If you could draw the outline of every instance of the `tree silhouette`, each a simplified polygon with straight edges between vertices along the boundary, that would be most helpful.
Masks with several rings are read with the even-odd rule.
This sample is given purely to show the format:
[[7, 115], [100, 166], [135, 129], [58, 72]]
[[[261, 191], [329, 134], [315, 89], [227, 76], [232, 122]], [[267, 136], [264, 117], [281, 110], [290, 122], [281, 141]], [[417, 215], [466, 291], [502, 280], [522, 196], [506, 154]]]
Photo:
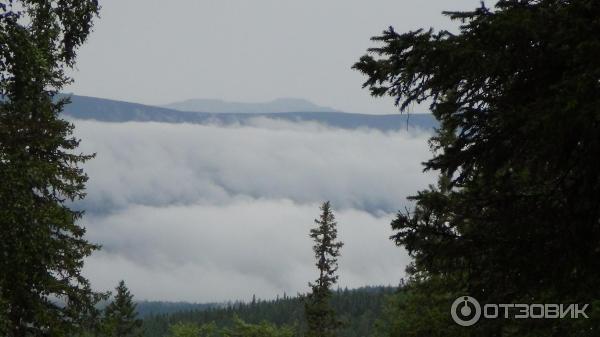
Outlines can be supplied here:
[[307, 337], [332, 337], [336, 336], [336, 330], [341, 326], [340, 322], [336, 317], [335, 312], [331, 306], [330, 301], [332, 295], [331, 286], [336, 283], [338, 276], [335, 274], [337, 270], [337, 259], [340, 255], [339, 251], [344, 243], [337, 241], [337, 224], [329, 201], [322, 203], [320, 219], [315, 219], [316, 227], [310, 230], [310, 236], [315, 242], [313, 249], [317, 261], [316, 265], [319, 271], [319, 276], [314, 283], [309, 283], [312, 292], [307, 295], [305, 302], [305, 315], [307, 323]]
[[136, 337], [141, 336], [141, 332], [142, 320], [137, 319], [136, 306], [133, 300], [133, 296], [126, 286], [124, 281], [120, 281], [116, 289], [116, 294], [114, 300], [105, 308], [102, 329], [103, 334], [108, 337]]
[[[459, 32], [420, 30], [399, 34], [392, 27], [373, 40], [383, 45], [371, 49], [354, 67], [368, 76], [365, 84], [375, 96], [392, 95], [402, 111], [416, 103], [430, 103], [430, 110], [440, 122], [440, 127], [431, 141], [434, 157], [425, 163], [425, 169], [439, 172], [438, 184], [411, 197], [417, 204], [411, 213], [400, 213], [392, 223], [395, 242], [408, 250], [414, 261], [409, 270], [412, 276], [412, 304], [395, 313], [399, 317], [414, 312], [410, 326], [390, 332], [396, 336], [440, 336], [465, 335], [465, 331], [451, 332], [455, 327], [448, 315], [450, 296], [469, 294], [484, 303], [591, 303], [600, 299], [600, 190], [600, 95], [600, 20], [600, 2], [591, 0], [500, 0], [493, 9], [483, 5], [473, 11], [445, 13], [462, 24]], [[584, 320], [483, 320], [469, 330], [469, 336], [577, 336], [599, 332], [599, 319]], [[420, 310], [431, 310], [436, 298], [444, 315], [419, 315]], [[441, 324], [425, 317], [440, 317], [448, 329], [430, 329]]]
[[83, 213], [72, 209], [68, 203], [84, 197], [84, 188], [87, 177], [78, 165], [93, 157], [76, 152], [79, 141], [72, 137], [73, 125], [58, 116], [66, 102], [58, 98], [57, 92], [70, 82], [64, 71], [73, 66], [77, 48], [86, 40], [99, 7], [96, 0], [26, 1], [13, 0], [0, 2], [0, 302], [4, 311], [0, 314], [0, 331], [3, 336], [15, 337], [36, 336], [64, 336], [80, 330], [95, 310], [94, 305], [101, 296], [92, 291], [88, 281], [81, 274], [84, 259], [99, 247], [84, 240], [85, 229], [76, 223]]

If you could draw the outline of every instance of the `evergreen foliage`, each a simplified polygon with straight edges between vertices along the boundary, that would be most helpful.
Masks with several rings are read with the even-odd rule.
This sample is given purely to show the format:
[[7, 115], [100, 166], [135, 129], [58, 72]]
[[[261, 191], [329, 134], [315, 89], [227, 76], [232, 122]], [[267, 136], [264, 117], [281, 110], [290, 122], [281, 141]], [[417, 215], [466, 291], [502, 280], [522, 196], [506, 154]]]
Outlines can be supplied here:
[[599, 335], [599, 319], [523, 320], [482, 320], [475, 326], [458, 330], [448, 318], [452, 296], [469, 294], [483, 303], [592, 303], [600, 298], [600, 174], [600, 45], [600, 2], [592, 0], [503, 0], [492, 9], [482, 5], [474, 11], [445, 13], [453, 19], [463, 21], [459, 33], [420, 30], [399, 34], [391, 28], [373, 39], [384, 46], [371, 49], [354, 67], [368, 76], [365, 86], [376, 96], [391, 95], [403, 111], [413, 103], [431, 102], [430, 108], [441, 124], [431, 141], [434, 157], [425, 163], [425, 169], [439, 171], [439, 183], [411, 198], [417, 203], [413, 213], [400, 213], [392, 223], [395, 242], [407, 248], [414, 261], [409, 270], [412, 276], [411, 302], [397, 305], [396, 317], [414, 317], [421, 307], [437, 304], [445, 316], [430, 315], [411, 322], [401, 318], [401, 328], [388, 330], [388, 336], [570, 336]]
[[317, 227], [310, 229], [310, 237], [314, 240], [315, 244], [313, 250], [317, 261], [316, 265], [319, 271], [319, 276], [315, 283], [308, 283], [312, 291], [305, 297], [305, 314], [307, 325], [306, 337], [336, 337], [336, 330], [340, 327], [341, 323], [336, 317], [335, 312], [331, 306], [330, 302], [331, 294], [331, 288], [336, 282], [339, 277], [335, 274], [337, 270], [337, 259], [340, 255], [339, 251], [344, 243], [337, 241], [337, 224], [329, 201], [322, 203], [320, 218], [314, 220]]
[[174, 324], [169, 327], [170, 333], [167, 337], [211, 337], [215, 336], [218, 332], [217, 327], [214, 323], [210, 323], [199, 325], [195, 323], [179, 322]]
[[200, 303], [178, 302], [152, 301], [136, 301], [136, 312], [141, 319], [152, 315], [169, 314], [187, 311], [199, 311], [214, 308], [222, 307], [222, 304], [216, 303]]
[[249, 324], [240, 319], [235, 316], [232, 327], [223, 328], [219, 328], [213, 323], [200, 325], [193, 323], [188, 323], [180, 322], [170, 326], [171, 334], [167, 337], [291, 337], [295, 336], [294, 328], [286, 326], [278, 327], [272, 324], [263, 321], [259, 324]]
[[64, 70], [73, 66], [77, 49], [86, 39], [99, 8], [96, 0], [66, 0], [54, 1], [32, 0], [0, 1], [0, 305], [0, 331], [3, 336], [15, 337], [36, 336], [64, 336], [84, 327], [100, 296], [92, 291], [88, 282], [81, 274], [84, 259], [99, 247], [84, 240], [85, 229], [76, 223], [83, 213], [69, 209], [67, 202], [82, 198], [87, 177], [78, 166], [93, 156], [76, 153], [79, 141], [72, 137], [73, 125], [58, 117], [66, 101], [53, 101], [58, 90], [70, 81]]
[[[265, 321], [278, 326], [297, 327], [293, 330], [298, 337], [307, 329], [304, 317], [304, 303], [301, 297], [289, 297], [285, 295], [275, 300], [268, 301], [256, 300], [256, 304], [248, 303], [234, 303], [218, 308], [213, 307], [201, 310], [186, 311], [170, 314], [152, 315], [143, 319], [144, 337], [163, 337], [169, 335], [169, 327], [179, 323], [191, 323], [202, 326], [213, 322], [218, 328], [230, 327], [234, 325], [235, 317], [252, 324], [259, 324]], [[341, 290], [333, 291], [330, 303], [343, 325], [337, 334], [341, 337], [352, 337], [373, 336], [376, 318], [381, 317], [383, 308], [386, 307], [387, 298], [396, 292], [396, 288], [386, 287], [371, 287], [352, 290]]]
[[110, 304], [105, 307], [101, 331], [107, 337], [136, 337], [141, 336], [142, 320], [137, 318], [136, 306], [133, 300], [133, 296], [125, 285], [124, 281], [121, 281], [116, 288], [116, 294], [114, 299]]
[[[221, 333], [217, 332], [215, 336], [234, 337], [291, 337], [295, 336], [294, 328], [287, 326], [278, 327], [265, 321], [258, 324], [249, 324], [238, 318], [235, 317], [233, 327], [223, 329]], [[210, 331], [211, 325], [209, 325], [208, 329], [204, 326], [205, 329]]]

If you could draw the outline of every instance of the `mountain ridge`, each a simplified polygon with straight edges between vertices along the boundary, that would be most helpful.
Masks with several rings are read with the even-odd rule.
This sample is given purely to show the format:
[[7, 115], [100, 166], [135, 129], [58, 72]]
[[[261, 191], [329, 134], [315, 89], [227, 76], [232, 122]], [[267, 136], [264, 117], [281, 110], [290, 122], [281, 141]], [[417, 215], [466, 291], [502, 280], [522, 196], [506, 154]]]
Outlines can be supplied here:
[[253, 113], [216, 113], [183, 111], [161, 107], [87, 96], [69, 95], [71, 102], [64, 107], [64, 114], [70, 118], [85, 120], [93, 120], [105, 122], [128, 122], [132, 121], [145, 122], [182, 123], [233, 125], [237, 124], [250, 125], [258, 117], [291, 122], [313, 122], [334, 128], [351, 129], [368, 128], [383, 131], [392, 131], [407, 128], [417, 128], [427, 130], [431, 130], [437, 126], [437, 122], [431, 114], [400, 114], [378, 115], [337, 112], [303, 111], [289, 112]]
[[269, 113], [296, 112], [300, 111], [305, 112], [341, 112], [332, 108], [318, 105], [308, 100], [299, 98], [287, 98], [277, 98], [273, 100], [265, 102], [242, 102], [228, 101], [217, 99], [190, 99], [163, 105], [162, 107], [181, 111], [196, 112], [221, 113]]

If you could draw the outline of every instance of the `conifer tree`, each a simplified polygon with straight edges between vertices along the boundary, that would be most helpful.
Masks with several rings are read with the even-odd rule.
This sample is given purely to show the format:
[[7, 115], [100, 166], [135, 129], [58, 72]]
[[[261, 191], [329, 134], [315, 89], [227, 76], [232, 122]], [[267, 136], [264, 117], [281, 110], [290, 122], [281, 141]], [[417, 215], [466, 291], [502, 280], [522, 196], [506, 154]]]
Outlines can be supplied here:
[[[483, 303], [588, 303], [597, 310], [600, 296], [600, 160], [600, 30], [600, 2], [596, 0], [499, 0], [494, 7], [481, 6], [471, 11], [445, 13], [462, 24], [458, 32], [422, 30], [400, 33], [391, 28], [372, 39], [379, 44], [353, 66], [368, 77], [364, 85], [376, 96], [391, 95], [402, 111], [417, 103], [428, 103], [440, 126], [430, 141], [434, 154], [425, 164], [425, 169], [439, 172], [439, 183], [412, 196], [416, 206], [412, 212], [399, 214], [392, 224], [394, 242], [405, 247], [414, 260], [409, 269], [410, 302], [398, 305], [400, 311], [394, 314], [398, 328], [390, 332], [390, 336], [465, 336], [467, 332], [451, 320], [448, 308], [453, 298], [468, 294]], [[600, 334], [600, 317], [592, 314], [589, 319], [573, 320], [482, 319], [468, 330], [470, 336], [579, 336]]]
[[201, 337], [201, 328], [198, 324], [194, 323], [184, 322], [179, 322], [174, 324], [169, 327], [170, 332], [168, 337]]
[[97, 0], [10, 0], [0, 2], [0, 299], [1, 307], [0, 332], [7, 337], [41, 336], [65, 336], [82, 329], [100, 296], [91, 290], [88, 280], [81, 275], [84, 258], [99, 247], [84, 240], [85, 229], [76, 223], [83, 213], [71, 209], [66, 203], [82, 198], [87, 177], [78, 165], [92, 157], [76, 152], [79, 141], [72, 136], [73, 125], [61, 119], [59, 115], [65, 103], [56, 93], [71, 80], [65, 75], [65, 70], [73, 66], [77, 49], [86, 39], [99, 8]]
[[330, 301], [332, 294], [331, 287], [337, 282], [338, 276], [336, 275], [337, 267], [337, 259], [340, 255], [339, 251], [343, 244], [337, 240], [337, 224], [329, 201], [322, 204], [320, 218], [315, 220], [316, 227], [310, 230], [310, 237], [314, 240], [315, 244], [313, 250], [317, 261], [316, 265], [319, 271], [319, 276], [315, 283], [308, 283], [311, 288], [311, 293], [306, 296], [305, 303], [305, 316], [307, 323], [307, 337], [332, 337], [336, 336], [336, 331], [341, 324], [336, 317], [335, 312], [331, 306]]
[[116, 288], [117, 292], [113, 301], [105, 308], [102, 329], [103, 334], [108, 337], [136, 337], [141, 336], [142, 330], [141, 331], [142, 321], [137, 318], [136, 305], [133, 301], [133, 296], [126, 286], [124, 281], [121, 280]]

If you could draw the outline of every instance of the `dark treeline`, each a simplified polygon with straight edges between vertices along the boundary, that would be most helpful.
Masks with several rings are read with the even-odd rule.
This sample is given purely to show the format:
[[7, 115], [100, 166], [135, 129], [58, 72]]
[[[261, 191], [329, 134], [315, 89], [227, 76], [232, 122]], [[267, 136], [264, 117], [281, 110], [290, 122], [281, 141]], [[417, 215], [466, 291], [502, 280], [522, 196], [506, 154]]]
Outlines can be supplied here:
[[218, 308], [222, 307], [222, 304], [216, 303], [200, 303], [178, 302], [154, 301], [140, 301], [136, 303], [136, 310], [139, 316], [139, 317], [143, 318], [154, 315], [164, 314], [168, 314], [186, 311], [191, 311], [198, 310], [196, 311], [206, 310], [210, 308]]
[[[247, 303], [240, 302], [228, 304], [220, 308], [213, 308], [185, 311], [169, 314], [150, 315], [144, 319], [143, 325], [144, 337], [161, 337], [169, 335], [169, 327], [179, 322], [186, 322], [204, 325], [213, 322], [220, 327], [230, 327], [234, 322], [236, 316], [249, 323], [256, 324], [265, 321], [280, 326], [296, 326], [295, 332], [300, 333], [305, 331], [304, 303], [300, 297], [283, 296], [273, 300], [257, 300]], [[339, 332], [339, 337], [348, 337], [369, 336], [373, 335], [376, 320], [380, 316], [389, 296], [397, 292], [397, 287], [365, 287], [351, 290], [346, 289], [335, 291], [331, 299], [331, 304], [343, 324]]]

